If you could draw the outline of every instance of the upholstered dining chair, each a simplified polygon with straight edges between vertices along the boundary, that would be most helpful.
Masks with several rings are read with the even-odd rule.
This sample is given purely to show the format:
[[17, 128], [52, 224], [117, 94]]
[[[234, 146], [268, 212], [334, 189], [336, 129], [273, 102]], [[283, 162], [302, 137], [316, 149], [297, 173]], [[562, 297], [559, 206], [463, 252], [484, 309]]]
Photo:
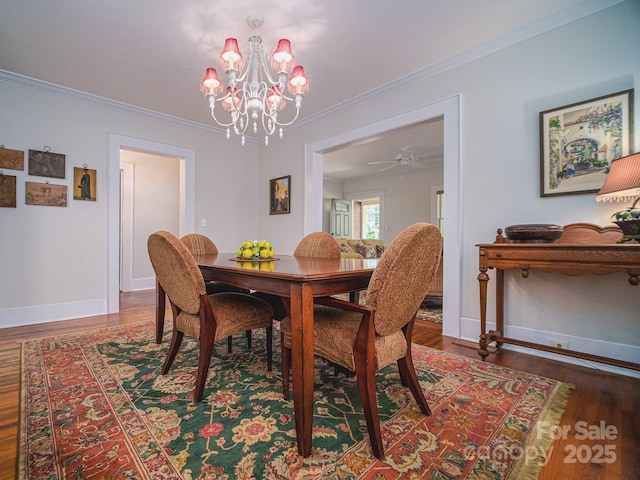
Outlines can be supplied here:
[[174, 361], [185, 333], [199, 340], [200, 348], [194, 395], [194, 402], [201, 402], [215, 342], [237, 333], [256, 328], [266, 328], [267, 338], [267, 368], [271, 372], [272, 364], [272, 325], [273, 311], [271, 306], [266, 302], [247, 294], [235, 292], [226, 292], [208, 295], [202, 275], [193, 256], [182, 242], [170, 232], [160, 230], [150, 235], [147, 242], [149, 256], [158, 281], [169, 299], [173, 315], [172, 337], [168, 353], [161, 370], [161, 374], [166, 374]]
[[[324, 232], [312, 232], [304, 237], [298, 244], [295, 249], [293, 255], [299, 257], [340, 258], [341, 254], [340, 246], [336, 239], [328, 233]], [[274, 319], [279, 320], [285, 318], [288, 314], [284, 301], [281, 297], [275, 295], [258, 292], [252, 294], [263, 299], [271, 304], [274, 310]]]
[[[208, 237], [204, 235], [196, 233], [191, 233], [179, 238], [187, 247], [190, 252], [194, 255], [205, 254], [218, 254], [218, 249], [214, 242]], [[205, 281], [205, 287], [208, 294], [227, 292], [251, 293], [246, 289], [214, 281]], [[248, 347], [251, 348], [252, 342], [251, 330], [247, 330], [246, 335]], [[231, 353], [232, 349], [232, 336], [228, 337], [228, 352]]]
[[[415, 372], [411, 352], [411, 338], [417, 311], [429, 288], [431, 281], [440, 261], [442, 237], [440, 232], [435, 226], [425, 223], [417, 223], [406, 228], [387, 247], [374, 270], [368, 286], [365, 306], [329, 297], [322, 297], [315, 300], [314, 315], [314, 354], [349, 370], [355, 372], [373, 452], [381, 460], [384, 456], [376, 396], [376, 371], [396, 361], [402, 384], [409, 387], [422, 413], [427, 415], [431, 413]], [[281, 321], [282, 343], [283, 391], [285, 399], [289, 397], [289, 374], [291, 362], [291, 323], [288, 317]]]

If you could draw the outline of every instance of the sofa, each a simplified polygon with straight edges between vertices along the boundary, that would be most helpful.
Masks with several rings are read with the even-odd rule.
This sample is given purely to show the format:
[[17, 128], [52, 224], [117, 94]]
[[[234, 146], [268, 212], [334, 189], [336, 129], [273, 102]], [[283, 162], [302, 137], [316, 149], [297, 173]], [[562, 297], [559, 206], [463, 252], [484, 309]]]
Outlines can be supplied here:
[[342, 258], [378, 258], [381, 256], [385, 246], [383, 241], [379, 239], [358, 239], [336, 238], [340, 246]]
[[[383, 240], [377, 239], [358, 239], [336, 238], [341, 247], [341, 258], [379, 258], [384, 251], [385, 246]], [[443, 291], [443, 256], [441, 260], [425, 299], [438, 300], [442, 301]]]

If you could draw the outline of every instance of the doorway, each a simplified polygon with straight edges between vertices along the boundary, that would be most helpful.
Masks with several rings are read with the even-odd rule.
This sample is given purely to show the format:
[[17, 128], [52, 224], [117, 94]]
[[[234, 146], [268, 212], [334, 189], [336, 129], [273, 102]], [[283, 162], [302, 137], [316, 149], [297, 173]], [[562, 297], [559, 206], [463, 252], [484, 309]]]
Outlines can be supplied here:
[[120, 269], [120, 239], [121, 235], [120, 214], [120, 150], [130, 150], [172, 157], [179, 159], [179, 200], [180, 222], [179, 229], [180, 235], [194, 231], [195, 205], [195, 154], [194, 150], [133, 137], [129, 137], [115, 134], [109, 134], [107, 183], [108, 191], [108, 254], [107, 309], [108, 313], [117, 313], [119, 309]]
[[178, 234], [182, 221], [179, 197], [180, 193], [180, 158], [126, 149], [122, 149], [120, 153], [121, 185], [120, 285], [120, 292], [128, 292], [155, 288], [155, 276], [148, 259], [146, 243], [149, 234], [162, 229]]
[[444, 118], [444, 188], [447, 193], [447, 201], [444, 207], [444, 214], [448, 220], [444, 236], [444, 255], [443, 324], [443, 334], [457, 338], [460, 336], [460, 211], [460, 187], [460, 158], [459, 154], [460, 136], [460, 99], [458, 95], [399, 114], [376, 123], [350, 130], [305, 146], [305, 203], [304, 230], [305, 234], [322, 229], [323, 163], [324, 152], [348, 143], [364, 139], [393, 130], [406, 125], [411, 125], [441, 116]]

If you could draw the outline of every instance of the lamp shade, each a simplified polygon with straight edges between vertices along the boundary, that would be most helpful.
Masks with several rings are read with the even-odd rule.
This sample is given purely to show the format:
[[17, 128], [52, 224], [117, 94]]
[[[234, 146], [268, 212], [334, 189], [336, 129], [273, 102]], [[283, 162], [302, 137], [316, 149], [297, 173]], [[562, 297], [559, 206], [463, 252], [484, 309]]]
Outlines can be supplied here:
[[295, 95], [303, 94], [307, 92], [309, 88], [309, 84], [308, 79], [306, 75], [302, 66], [296, 66], [293, 70], [290, 79], [288, 83], [288, 87], [290, 92]]
[[237, 110], [236, 106], [240, 105], [241, 101], [240, 97], [237, 92], [236, 88], [227, 87], [226, 94], [223, 98], [221, 102], [223, 107], [226, 111], [232, 112]]
[[240, 52], [236, 38], [227, 38], [223, 49], [219, 58], [220, 64], [226, 71], [233, 70], [240, 71], [244, 64], [242, 55]]
[[282, 110], [286, 105], [286, 102], [281, 90], [276, 84], [271, 88], [267, 97], [267, 101], [270, 111], [274, 112], [278, 110]]
[[631, 201], [640, 196], [640, 152], [617, 159], [611, 163], [611, 168], [603, 186], [596, 196], [596, 201], [612, 202]]
[[272, 68], [278, 72], [289, 72], [293, 66], [295, 60], [292, 53], [290, 42], [288, 39], [280, 39], [277, 46], [272, 55], [271, 62]]
[[223, 88], [222, 82], [220, 80], [215, 69], [213, 68], [207, 68], [204, 76], [201, 83], [201, 91], [205, 96], [214, 95], [218, 94]]

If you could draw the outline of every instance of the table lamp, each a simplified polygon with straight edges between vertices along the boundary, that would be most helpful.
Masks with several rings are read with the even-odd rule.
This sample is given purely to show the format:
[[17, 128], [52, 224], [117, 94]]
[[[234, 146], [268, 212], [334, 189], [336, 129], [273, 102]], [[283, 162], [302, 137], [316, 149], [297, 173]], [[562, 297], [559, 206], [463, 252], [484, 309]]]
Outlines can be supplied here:
[[612, 202], [627, 201], [634, 201], [629, 208], [616, 212], [611, 216], [616, 218], [614, 222], [623, 231], [623, 237], [618, 243], [634, 240], [640, 242], [640, 207], [636, 208], [640, 200], [640, 152], [614, 160], [604, 184], [596, 196], [596, 201]]

